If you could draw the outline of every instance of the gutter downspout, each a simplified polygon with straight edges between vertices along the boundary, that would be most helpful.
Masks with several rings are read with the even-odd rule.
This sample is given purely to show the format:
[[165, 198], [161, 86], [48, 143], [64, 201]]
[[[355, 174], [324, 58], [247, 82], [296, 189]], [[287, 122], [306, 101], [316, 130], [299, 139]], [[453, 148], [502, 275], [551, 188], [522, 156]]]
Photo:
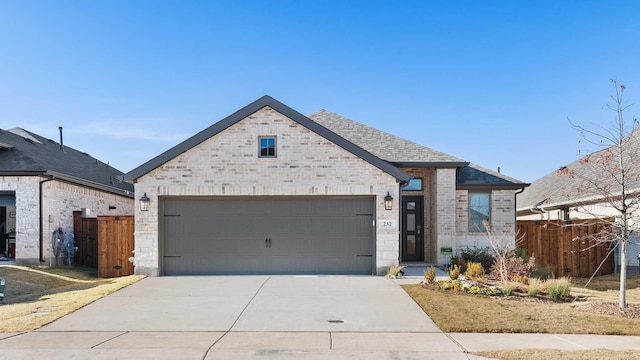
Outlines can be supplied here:
[[517, 195], [522, 193], [523, 191], [524, 193], [525, 188], [522, 188], [520, 189], [514, 193], [514, 223], [517, 230]]
[[44, 263], [45, 261], [43, 257], [43, 218], [43, 183], [51, 181], [55, 179], [55, 176], [50, 175], [50, 178], [43, 180], [39, 182], [39, 259], [40, 263]]

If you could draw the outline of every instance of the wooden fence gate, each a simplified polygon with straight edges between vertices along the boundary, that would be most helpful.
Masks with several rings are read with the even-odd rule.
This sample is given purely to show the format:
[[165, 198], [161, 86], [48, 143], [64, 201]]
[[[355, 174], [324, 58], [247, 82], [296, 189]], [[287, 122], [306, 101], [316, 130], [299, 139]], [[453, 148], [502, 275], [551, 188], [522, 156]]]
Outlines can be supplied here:
[[74, 238], [75, 244], [78, 249], [74, 260], [76, 264], [96, 268], [98, 267], [98, 226], [96, 218], [82, 218], [82, 211], [73, 211], [74, 231]]
[[134, 244], [134, 216], [98, 216], [98, 277], [116, 277], [130, 275], [134, 273], [134, 269], [133, 265], [128, 259], [133, 256]]
[[540, 266], [548, 266], [552, 268], [556, 277], [566, 276], [575, 277], [590, 277], [597, 270], [596, 276], [614, 273], [614, 253], [609, 254], [611, 248], [608, 244], [596, 245], [594, 240], [588, 240], [582, 239], [587, 235], [596, 234], [608, 226], [606, 222], [597, 222], [593, 220], [573, 220], [571, 221], [517, 221], [518, 236], [523, 236], [521, 247], [526, 249], [528, 255], [535, 257], [536, 263]]
[[74, 238], [78, 249], [75, 259], [76, 264], [98, 268], [98, 276], [103, 278], [124, 276], [134, 274], [133, 264], [128, 259], [133, 256], [134, 244], [134, 216], [99, 216], [95, 218], [82, 218], [81, 212], [77, 211], [74, 215]]

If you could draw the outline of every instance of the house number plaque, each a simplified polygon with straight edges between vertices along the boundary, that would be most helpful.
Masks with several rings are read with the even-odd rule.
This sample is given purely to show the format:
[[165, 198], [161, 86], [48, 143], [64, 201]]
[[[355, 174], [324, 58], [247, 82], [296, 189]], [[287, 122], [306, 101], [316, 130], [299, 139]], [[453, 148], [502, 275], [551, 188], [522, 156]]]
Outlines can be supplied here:
[[380, 228], [383, 229], [395, 229], [396, 227], [396, 221], [394, 220], [381, 220], [379, 221], [380, 225]]

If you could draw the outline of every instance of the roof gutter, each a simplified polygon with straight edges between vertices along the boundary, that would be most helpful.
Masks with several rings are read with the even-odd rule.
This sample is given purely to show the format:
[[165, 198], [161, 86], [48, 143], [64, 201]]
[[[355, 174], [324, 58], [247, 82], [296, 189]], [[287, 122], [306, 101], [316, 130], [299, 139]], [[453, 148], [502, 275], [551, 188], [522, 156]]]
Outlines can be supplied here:
[[128, 197], [133, 198], [134, 196], [133, 192], [131, 191], [118, 188], [102, 184], [87, 180], [72, 176], [59, 173], [52, 171], [48, 171], [44, 174], [52, 176], [59, 180], [68, 182], [89, 187], [99, 190], [106, 191], [114, 194]]
[[40, 263], [44, 263], [45, 261], [43, 257], [43, 227], [43, 184], [50, 181], [54, 180], [56, 176], [50, 175], [51, 176], [47, 179], [39, 181], [39, 259]]
[[521, 193], [524, 189], [530, 185], [526, 183], [517, 183], [513, 184], [456, 184], [456, 190], [488, 190], [492, 189], [513, 190], [522, 190], [517, 193]]
[[458, 162], [451, 161], [453, 162], [391, 162], [389, 163], [397, 167], [422, 167], [445, 168], [462, 168], [470, 165], [470, 162], [466, 162], [462, 161]]

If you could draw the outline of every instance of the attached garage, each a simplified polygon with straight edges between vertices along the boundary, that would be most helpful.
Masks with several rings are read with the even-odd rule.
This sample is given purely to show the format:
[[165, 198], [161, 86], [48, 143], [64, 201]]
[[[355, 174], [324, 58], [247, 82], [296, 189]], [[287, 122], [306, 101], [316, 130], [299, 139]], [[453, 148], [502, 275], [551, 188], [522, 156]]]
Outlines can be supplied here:
[[264, 96], [128, 173], [124, 179], [134, 183], [137, 199], [135, 237], [135, 273], [152, 276], [181, 275], [271, 274], [383, 274], [391, 263], [398, 262], [399, 187], [411, 178], [404, 172], [272, 98]]
[[209, 198], [187, 197], [166, 197], [161, 199], [162, 269], [162, 275], [206, 274], [374, 274], [374, 197], [277, 197], [225, 197]]

